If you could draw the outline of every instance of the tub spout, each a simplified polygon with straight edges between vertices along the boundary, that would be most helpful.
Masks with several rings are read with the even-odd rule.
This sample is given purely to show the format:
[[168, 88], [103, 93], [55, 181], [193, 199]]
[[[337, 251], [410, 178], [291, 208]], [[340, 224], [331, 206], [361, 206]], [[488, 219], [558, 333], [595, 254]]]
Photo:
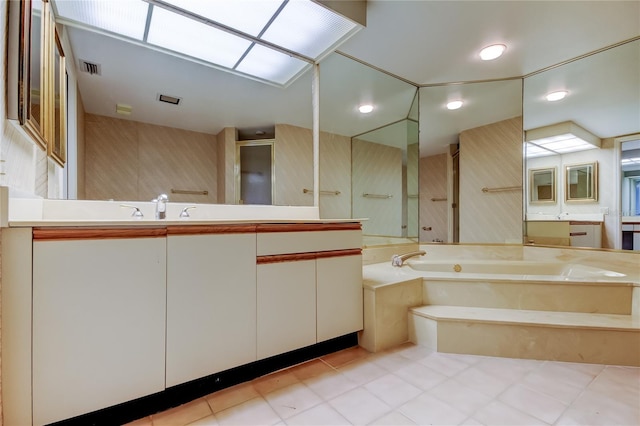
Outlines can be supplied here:
[[413, 257], [418, 256], [422, 256], [426, 255], [426, 252], [422, 250], [419, 251], [406, 253], [402, 255], [393, 255], [391, 261], [392, 266], [399, 267], [403, 266], [404, 262], [410, 258]]

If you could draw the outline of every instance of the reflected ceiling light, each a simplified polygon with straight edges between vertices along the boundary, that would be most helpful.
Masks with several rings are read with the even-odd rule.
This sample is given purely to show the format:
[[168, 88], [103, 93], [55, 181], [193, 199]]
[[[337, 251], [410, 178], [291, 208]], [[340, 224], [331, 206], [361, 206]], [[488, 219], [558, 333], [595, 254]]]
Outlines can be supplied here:
[[447, 109], [452, 110], [460, 109], [463, 104], [463, 102], [459, 100], [455, 101], [452, 101], [446, 104]]
[[556, 91], [550, 93], [546, 95], [546, 99], [551, 102], [560, 100], [564, 99], [567, 95], [569, 91]]
[[506, 49], [506, 45], [502, 44], [491, 45], [486, 47], [481, 50], [479, 55], [481, 59], [486, 61], [495, 59], [499, 57], [503, 54]]
[[373, 105], [367, 104], [359, 106], [358, 110], [362, 113], [365, 114], [372, 112], [374, 108], [373, 109]]
[[539, 148], [556, 154], [560, 154], [598, 148], [601, 148], [601, 139], [571, 121], [567, 121], [551, 125], [525, 131], [525, 140], [527, 143], [527, 152], [529, 152], [529, 146], [531, 143], [532, 156], [550, 155], [538, 149]]

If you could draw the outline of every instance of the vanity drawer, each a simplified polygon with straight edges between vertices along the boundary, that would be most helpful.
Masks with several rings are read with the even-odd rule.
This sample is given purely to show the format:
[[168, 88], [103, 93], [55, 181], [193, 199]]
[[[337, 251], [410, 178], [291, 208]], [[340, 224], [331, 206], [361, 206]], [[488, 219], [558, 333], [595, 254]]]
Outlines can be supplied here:
[[266, 232], [261, 232], [258, 229], [257, 240], [257, 256], [266, 255], [297, 253], [304, 253], [345, 249], [360, 248], [362, 243], [361, 229], [346, 229], [344, 230], [328, 230], [320, 232], [316, 231]]

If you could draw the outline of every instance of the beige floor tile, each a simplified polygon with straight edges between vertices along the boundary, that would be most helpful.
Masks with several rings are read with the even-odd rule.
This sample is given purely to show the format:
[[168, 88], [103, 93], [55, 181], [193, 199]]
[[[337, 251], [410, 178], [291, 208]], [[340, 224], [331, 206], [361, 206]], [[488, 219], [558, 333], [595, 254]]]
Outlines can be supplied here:
[[584, 388], [595, 378], [596, 374], [591, 372], [587, 372], [581, 371], [569, 363], [557, 362], [546, 362], [535, 372], [540, 372], [554, 377], [554, 380], [572, 385], [577, 387]]
[[453, 379], [449, 379], [444, 382], [437, 385], [427, 392], [428, 393], [469, 416], [476, 412], [476, 411], [490, 402], [492, 397], [463, 385]]
[[293, 373], [288, 370], [281, 370], [256, 379], [252, 383], [254, 388], [259, 394], [264, 395], [274, 391], [300, 382], [298, 378]]
[[351, 423], [356, 425], [367, 424], [379, 417], [392, 410], [389, 406], [365, 389], [359, 387], [341, 395], [329, 401], [329, 404]]
[[395, 353], [386, 351], [386, 352], [377, 353], [369, 356], [367, 360], [376, 364], [380, 366], [390, 372], [393, 372], [405, 367], [412, 361], [407, 360], [407, 358], [401, 356]]
[[584, 388], [576, 386], [572, 384], [555, 380], [553, 374], [547, 371], [536, 370], [528, 374], [519, 382], [523, 385], [531, 389], [556, 399], [567, 405], [571, 403], [583, 392]]
[[457, 425], [466, 419], [467, 415], [431, 395], [425, 393], [401, 406], [398, 410], [407, 417], [418, 424], [423, 425]]
[[430, 368], [440, 373], [450, 377], [469, 367], [468, 363], [456, 359], [439, 353], [434, 353], [430, 355], [417, 361], [417, 362]]
[[302, 425], [333, 426], [347, 425], [350, 423], [326, 402], [321, 404], [300, 413], [286, 420], [287, 425], [297, 425], [304, 426]]
[[298, 383], [272, 392], [264, 396], [264, 398], [274, 410], [282, 419], [286, 419], [304, 411], [324, 401], [303, 383]]
[[507, 405], [499, 401], [493, 401], [476, 412], [472, 418], [484, 425], [499, 426], [524, 426], [547, 425], [546, 423]]
[[205, 398], [211, 408], [212, 412], [216, 413], [259, 396], [259, 394], [255, 389], [251, 382], [246, 382], [214, 393], [206, 397]]
[[368, 356], [369, 352], [362, 348], [359, 346], [347, 349], [341, 351], [326, 355], [320, 358], [325, 362], [334, 368], [338, 368], [346, 364], [355, 360], [364, 358]]
[[428, 390], [447, 379], [447, 376], [436, 372], [428, 367], [418, 363], [412, 363], [406, 367], [396, 371], [394, 374], [411, 384], [423, 390]]
[[478, 421], [472, 418], [469, 418], [464, 421], [460, 423], [460, 426], [486, 426], [484, 425]]
[[540, 367], [544, 362], [529, 360], [523, 360], [504, 358], [485, 358], [473, 366], [486, 372], [509, 383], [514, 383], [519, 380], [532, 371], [534, 371]]
[[578, 363], [566, 362], [557, 362], [557, 364], [566, 367], [594, 376], [598, 375], [605, 367], [605, 365], [601, 364]]
[[243, 426], [274, 425], [282, 420], [266, 401], [262, 397], [258, 397], [220, 412], [215, 415], [220, 425], [236, 425]]
[[411, 343], [406, 344], [402, 345], [397, 348], [393, 349], [393, 352], [401, 356], [410, 360], [416, 361], [424, 358], [430, 355], [435, 352], [434, 350], [420, 345], [415, 345]]
[[389, 372], [366, 358], [351, 362], [339, 368], [337, 371], [346, 376], [350, 380], [359, 385], [363, 385], [380, 377], [388, 373]]
[[508, 389], [499, 396], [499, 400], [521, 411], [545, 422], [551, 424], [556, 421], [569, 405], [564, 404], [556, 399], [530, 389], [522, 385], [518, 384]]
[[382, 417], [371, 422], [370, 425], [381, 426], [410, 426], [417, 424], [411, 420], [401, 413], [397, 411], [394, 411], [387, 414]]
[[320, 359], [316, 359], [294, 366], [289, 370], [301, 381], [327, 373], [334, 372], [335, 369]]
[[337, 372], [333, 372], [311, 378], [304, 381], [305, 384], [318, 395], [325, 400], [328, 400], [353, 389], [357, 387], [357, 384], [351, 381], [343, 375]]
[[629, 406], [622, 402], [601, 393], [587, 390], [566, 410], [556, 423], [558, 425], [586, 425], [595, 426], [599, 425], [606, 426], [616, 425], [633, 426], [640, 424], [640, 402], [634, 406]]
[[609, 366], [592, 381], [586, 390], [598, 392], [632, 407], [640, 408], [640, 376], [625, 368]]
[[219, 424], [217, 420], [213, 414], [211, 415], [203, 418], [194, 422], [188, 424], [187, 426], [216, 426]]
[[199, 399], [152, 416], [153, 426], [167, 426], [186, 425], [195, 421], [211, 415], [212, 411], [207, 403], [204, 399]]
[[365, 385], [364, 387], [391, 407], [397, 407], [416, 397], [422, 393], [422, 390], [416, 387], [395, 375], [391, 374], [387, 374]]
[[478, 368], [475, 365], [457, 374], [453, 379], [461, 384], [479, 392], [483, 393], [492, 397], [495, 397], [504, 391], [508, 387], [509, 387], [511, 383], [499, 378], [498, 378], [483, 370]]

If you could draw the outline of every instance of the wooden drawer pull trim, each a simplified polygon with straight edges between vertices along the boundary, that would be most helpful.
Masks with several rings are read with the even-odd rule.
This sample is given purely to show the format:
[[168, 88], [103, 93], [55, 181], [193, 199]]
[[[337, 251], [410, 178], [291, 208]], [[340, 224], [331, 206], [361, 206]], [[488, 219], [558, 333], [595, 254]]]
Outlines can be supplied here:
[[320, 252], [293, 253], [289, 254], [267, 255], [257, 256], [256, 261], [257, 264], [264, 264], [284, 262], [288, 262], [312, 260], [323, 258], [340, 257], [346, 256], [361, 255], [361, 249], [346, 249], [342, 250], [336, 250]]
[[361, 224], [359, 223], [330, 223], [308, 224], [303, 223], [301, 224], [258, 224], [256, 231], [258, 233], [285, 232], [296, 232], [319, 231], [348, 230], [361, 230]]
[[154, 238], [166, 236], [166, 228], [33, 228], [33, 239], [39, 241], [62, 240], [88, 240], [111, 239], [142, 238]]

